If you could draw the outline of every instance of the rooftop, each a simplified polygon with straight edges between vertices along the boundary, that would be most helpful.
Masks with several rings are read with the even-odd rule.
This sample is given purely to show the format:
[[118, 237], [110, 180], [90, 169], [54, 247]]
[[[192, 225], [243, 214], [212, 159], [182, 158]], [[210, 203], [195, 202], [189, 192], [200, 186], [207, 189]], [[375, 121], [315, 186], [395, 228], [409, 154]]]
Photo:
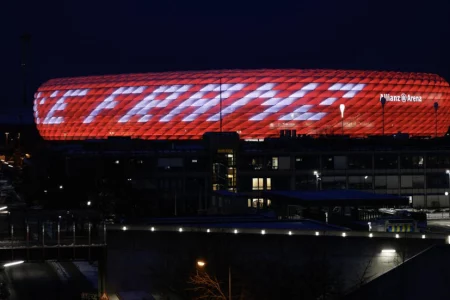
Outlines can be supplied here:
[[307, 205], [317, 205], [321, 206], [334, 205], [350, 206], [348, 205], [372, 206], [395, 205], [406, 205], [409, 203], [409, 199], [405, 197], [383, 194], [378, 194], [355, 190], [324, 190], [320, 191], [264, 191], [263, 194], [268, 197], [274, 200], [278, 199], [279, 200], [291, 201], [293, 203]]

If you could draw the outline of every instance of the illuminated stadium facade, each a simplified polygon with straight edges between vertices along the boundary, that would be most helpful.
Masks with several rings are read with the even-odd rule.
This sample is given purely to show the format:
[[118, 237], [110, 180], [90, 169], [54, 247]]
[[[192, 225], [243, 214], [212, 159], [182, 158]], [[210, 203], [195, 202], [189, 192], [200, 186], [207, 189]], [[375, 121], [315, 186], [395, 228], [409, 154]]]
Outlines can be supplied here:
[[[34, 106], [35, 122], [42, 137], [47, 140], [69, 140], [104, 139], [113, 136], [121, 136], [139, 139], [201, 139], [204, 133], [217, 131], [237, 132], [242, 139], [260, 139], [279, 136], [281, 130], [289, 130], [298, 134], [315, 136], [343, 134], [355, 137], [364, 137], [383, 134], [390, 135], [400, 132], [416, 136], [442, 136], [447, 132], [450, 121], [450, 85], [439, 76], [431, 74], [363, 71], [315, 70], [248, 70], [235, 71], [175, 72], [53, 79], [42, 85], [35, 94]], [[383, 112], [381, 98], [387, 99]]]

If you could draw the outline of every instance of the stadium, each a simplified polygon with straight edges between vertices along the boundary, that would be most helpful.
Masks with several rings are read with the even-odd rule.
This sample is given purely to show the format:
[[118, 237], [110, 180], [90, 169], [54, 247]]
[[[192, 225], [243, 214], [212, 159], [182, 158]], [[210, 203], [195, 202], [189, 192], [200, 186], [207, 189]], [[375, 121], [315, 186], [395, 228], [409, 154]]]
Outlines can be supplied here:
[[47, 140], [72, 140], [105, 139], [111, 136], [153, 140], [200, 139], [207, 132], [237, 132], [242, 139], [261, 139], [279, 136], [283, 129], [297, 134], [315, 136], [344, 134], [353, 137], [365, 137], [385, 134], [392, 135], [400, 132], [414, 136], [442, 136], [447, 133], [450, 122], [450, 85], [438, 75], [431, 74], [367, 71], [319, 70], [222, 70], [221, 71], [177, 72], [102, 76], [53, 79], [42, 85], [34, 95], [34, 117], [40, 135]]

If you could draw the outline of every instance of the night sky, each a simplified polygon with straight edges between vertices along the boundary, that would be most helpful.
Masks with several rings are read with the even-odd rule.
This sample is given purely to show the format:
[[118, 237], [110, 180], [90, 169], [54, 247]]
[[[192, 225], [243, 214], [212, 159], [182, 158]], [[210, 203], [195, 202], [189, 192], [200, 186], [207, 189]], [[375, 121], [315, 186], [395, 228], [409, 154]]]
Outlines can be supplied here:
[[2, 92], [0, 100], [5, 109], [22, 106], [20, 67], [21, 50], [20, 35], [28, 31], [32, 36], [32, 51], [30, 63], [28, 111], [31, 106], [32, 95], [38, 86], [50, 78], [88, 75], [175, 70], [190, 70], [236, 68], [325, 68], [413, 71], [437, 73], [450, 81], [450, 1], [396, 1], [335, 0], [287, 1], [223, 1], [149, 0], [145, 1], [95, 0], [49, 0], [37, 1], [26, 0], [4, 2], [0, 11], [0, 23], [2, 42], [0, 49], [2, 60], [1, 76]]

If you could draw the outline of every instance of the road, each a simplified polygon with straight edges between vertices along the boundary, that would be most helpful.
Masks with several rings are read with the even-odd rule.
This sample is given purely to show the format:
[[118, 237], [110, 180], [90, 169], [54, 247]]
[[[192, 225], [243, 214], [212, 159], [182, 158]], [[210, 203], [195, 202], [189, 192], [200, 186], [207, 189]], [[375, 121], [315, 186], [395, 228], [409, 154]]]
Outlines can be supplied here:
[[72, 263], [68, 262], [57, 264], [59, 268], [55, 268], [55, 263], [27, 263], [7, 268], [0, 273], [0, 281], [6, 283], [11, 294], [9, 299], [13, 300], [18, 299], [80, 299], [81, 292], [94, 292], [88, 281], [84, 277]]
[[427, 226], [430, 231], [434, 233], [450, 233], [450, 220], [428, 220], [427, 222]]

